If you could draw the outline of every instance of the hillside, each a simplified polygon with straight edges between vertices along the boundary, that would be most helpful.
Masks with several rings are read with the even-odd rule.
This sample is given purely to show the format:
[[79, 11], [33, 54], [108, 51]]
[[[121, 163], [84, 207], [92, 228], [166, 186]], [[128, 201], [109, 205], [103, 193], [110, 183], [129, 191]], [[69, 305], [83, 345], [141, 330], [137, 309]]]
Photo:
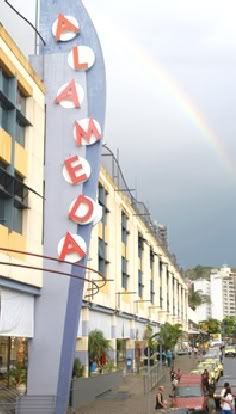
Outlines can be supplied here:
[[186, 269], [184, 272], [184, 276], [186, 279], [193, 280], [203, 279], [210, 280], [210, 276], [211, 270], [215, 267], [208, 267], [197, 265], [199, 266], [193, 267], [195, 268]]

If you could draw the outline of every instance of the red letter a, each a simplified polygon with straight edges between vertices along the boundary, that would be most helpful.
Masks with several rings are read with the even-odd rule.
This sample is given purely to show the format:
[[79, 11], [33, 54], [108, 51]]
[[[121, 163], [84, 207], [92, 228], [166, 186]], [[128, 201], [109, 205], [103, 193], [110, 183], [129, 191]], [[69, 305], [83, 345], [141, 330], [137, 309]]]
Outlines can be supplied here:
[[73, 254], [77, 254], [81, 259], [78, 259], [78, 261], [82, 259], [86, 254], [82, 249], [76, 242], [75, 240], [69, 232], [68, 231], [65, 235], [64, 239], [64, 243], [61, 251], [59, 256], [59, 260], [64, 261], [66, 256], [75, 253]]
[[88, 145], [91, 137], [95, 137], [96, 141], [100, 140], [101, 138], [101, 134], [96, 127], [93, 119], [91, 118], [89, 119], [88, 128], [86, 132], [76, 120], [75, 125], [76, 144], [79, 146], [81, 145], [82, 139], [86, 139], [88, 141]]
[[[69, 219], [73, 221], [78, 224], [80, 224], [87, 223], [91, 218], [93, 214], [94, 210], [94, 205], [92, 200], [87, 197], [83, 195], [79, 195], [81, 196], [78, 196], [69, 213]], [[86, 207], [86, 212], [81, 216], [82, 215], [77, 215], [77, 211], [80, 206], [82, 206], [83, 205], [87, 206]]]
[[62, 33], [67, 32], [78, 33], [79, 31], [79, 27], [77, 27], [67, 19], [64, 15], [60, 14], [58, 17], [57, 23], [56, 36], [57, 41], [59, 41]]
[[70, 101], [74, 103], [75, 108], [80, 108], [80, 105], [77, 93], [75, 80], [73, 78], [69, 83], [57, 96], [55, 100], [55, 103], [59, 104], [62, 101]]

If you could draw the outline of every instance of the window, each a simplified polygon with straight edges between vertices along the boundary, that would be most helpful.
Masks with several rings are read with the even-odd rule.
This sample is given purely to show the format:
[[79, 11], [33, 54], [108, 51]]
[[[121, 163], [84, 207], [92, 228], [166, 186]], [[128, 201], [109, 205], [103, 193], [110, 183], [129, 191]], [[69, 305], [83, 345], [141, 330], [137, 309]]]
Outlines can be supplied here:
[[154, 285], [154, 281], [152, 280], [150, 280], [150, 301], [153, 306], [155, 302], [155, 296]]
[[107, 276], [107, 263], [108, 263], [106, 259], [107, 253], [107, 246], [104, 240], [100, 238], [99, 239], [99, 271], [104, 278]]
[[16, 142], [23, 146], [24, 148], [25, 146], [25, 130], [26, 132], [25, 126], [21, 125], [21, 124], [19, 120], [16, 120]]
[[169, 312], [170, 311], [169, 306], [169, 271], [167, 268], [167, 311]]
[[98, 199], [101, 206], [102, 206], [103, 214], [102, 219], [102, 223], [104, 226], [107, 222], [107, 214], [109, 211], [107, 207], [107, 199], [108, 193], [104, 187], [103, 187], [101, 183], [99, 183], [98, 195]]
[[16, 96], [16, 107], [19, 112], [24, 116], [26, 115], [26, 97], [23, 96], [18, 88], [17, 87]]
[[15, 204], [14, 203], [13, 214], [13, 231], [17, 232], [18, 233], [22, 233], [23, 219], [23, 210], [15, 206]]
[[4, 95], [8, 98], [10, 98], [10, 97], [11, 87], [10, 89], [11, 78], [6, 74], [2, 72], [2, 91]]
[[5, 203], [6, 203], [4, 199], [1, 196], [0, 199], [0, 225], [4, 225], [6, 224], [5, 221], [6, 221], [5, 218]]
[[0, 127], [10, 134], [11, 134], [11, 126], [10, 119], [11, 111], [1, 106], [0, 109]]
[[141, 270], [139, 270], [138, 273], [138, 294], [141, 299], [143, 296], [143, 286], [144, 288], [143, 281], [143, 274]]
[[121, 242], [125, 243], [126, 245], [127, 241], [127, 237], [129, 233], [128, 230], [128, 218], [124, 212], [122, 210], [121, 213]]
[[144, 240], [141, 234], [139, 232], [138, 237], [138, 254], [139, 258], [142, 258], [142, 256], [144, 248]]
[[128, 285], [128, 279], [129, 275], [127, 273], [127, 262], [126, 258], [122, 256], [121, 259], [121, 287], [127, 289]]

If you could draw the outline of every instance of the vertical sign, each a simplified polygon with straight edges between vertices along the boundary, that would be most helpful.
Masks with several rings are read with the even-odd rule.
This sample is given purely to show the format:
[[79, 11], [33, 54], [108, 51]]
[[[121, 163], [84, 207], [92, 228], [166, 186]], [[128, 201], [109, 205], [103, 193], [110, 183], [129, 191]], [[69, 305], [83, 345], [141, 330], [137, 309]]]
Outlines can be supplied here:
[[[40, 31], [46, 42], [46, 46], [42, 46], [39, 55], [32, 58], [35, 66], [41, 73], [46, 86], [45, 195], [44, 244], [44, 256], [58, 256], [59, 262], [52, 267], [72, 275], [84, 277], [84, 270], [74, 264], [80, 263], [86, 266], [89, 246], [90, 232], [99, 215], [99, 207], [96, 198], [98, 184], [100, 151], [103, 134], [105, 113], [105, 71], [100, 44], [92, 23], [80, 0], [54, 0], [48, 4], [48, 0], [40, 0]], [[37, 395], [38, 407], [46, 402], [51, 408], [51, 413], [62, 414], [66, 413], [80, 312], [82, 303], [83, 281], [65, 276], [54, 275], [44, 272], [44, 282], [41, 295], [36, 301], [35, 318], [35, 333], [29, 348], [28, 388], [24, 403], [26, 408], [27, 402]], [[47, 268], [53, 265], [46, 260], [43, 267]]]

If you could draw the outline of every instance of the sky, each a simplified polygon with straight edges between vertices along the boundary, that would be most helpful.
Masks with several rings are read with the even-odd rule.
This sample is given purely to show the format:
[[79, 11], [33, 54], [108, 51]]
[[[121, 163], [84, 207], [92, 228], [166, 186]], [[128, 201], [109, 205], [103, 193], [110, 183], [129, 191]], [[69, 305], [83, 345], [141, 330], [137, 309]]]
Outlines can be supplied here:
[[[105, 139], [114, 152], [119, 148], [121, 166], [131, 188], [136, 187], [138, 198], [147, 204], [155, 220], [168, 226], [169, 247], [183, 267], [199, 265], [219, 266], [223, 264], [236, 265], [236, 119], [235, 115], [236, 101], [236, 4], [234, 0], [112, 0], [84, 0], [101, 40], [107, 70], [107, 109]], [[15, 39], [17, 44], [27, 53], [33, 51], [33, 32], [13, 14], [1, 0], [0, 5], [0, 19]], [[12, 0], [13, 4], [28, 18], [34, 22], [34, 0]]]

